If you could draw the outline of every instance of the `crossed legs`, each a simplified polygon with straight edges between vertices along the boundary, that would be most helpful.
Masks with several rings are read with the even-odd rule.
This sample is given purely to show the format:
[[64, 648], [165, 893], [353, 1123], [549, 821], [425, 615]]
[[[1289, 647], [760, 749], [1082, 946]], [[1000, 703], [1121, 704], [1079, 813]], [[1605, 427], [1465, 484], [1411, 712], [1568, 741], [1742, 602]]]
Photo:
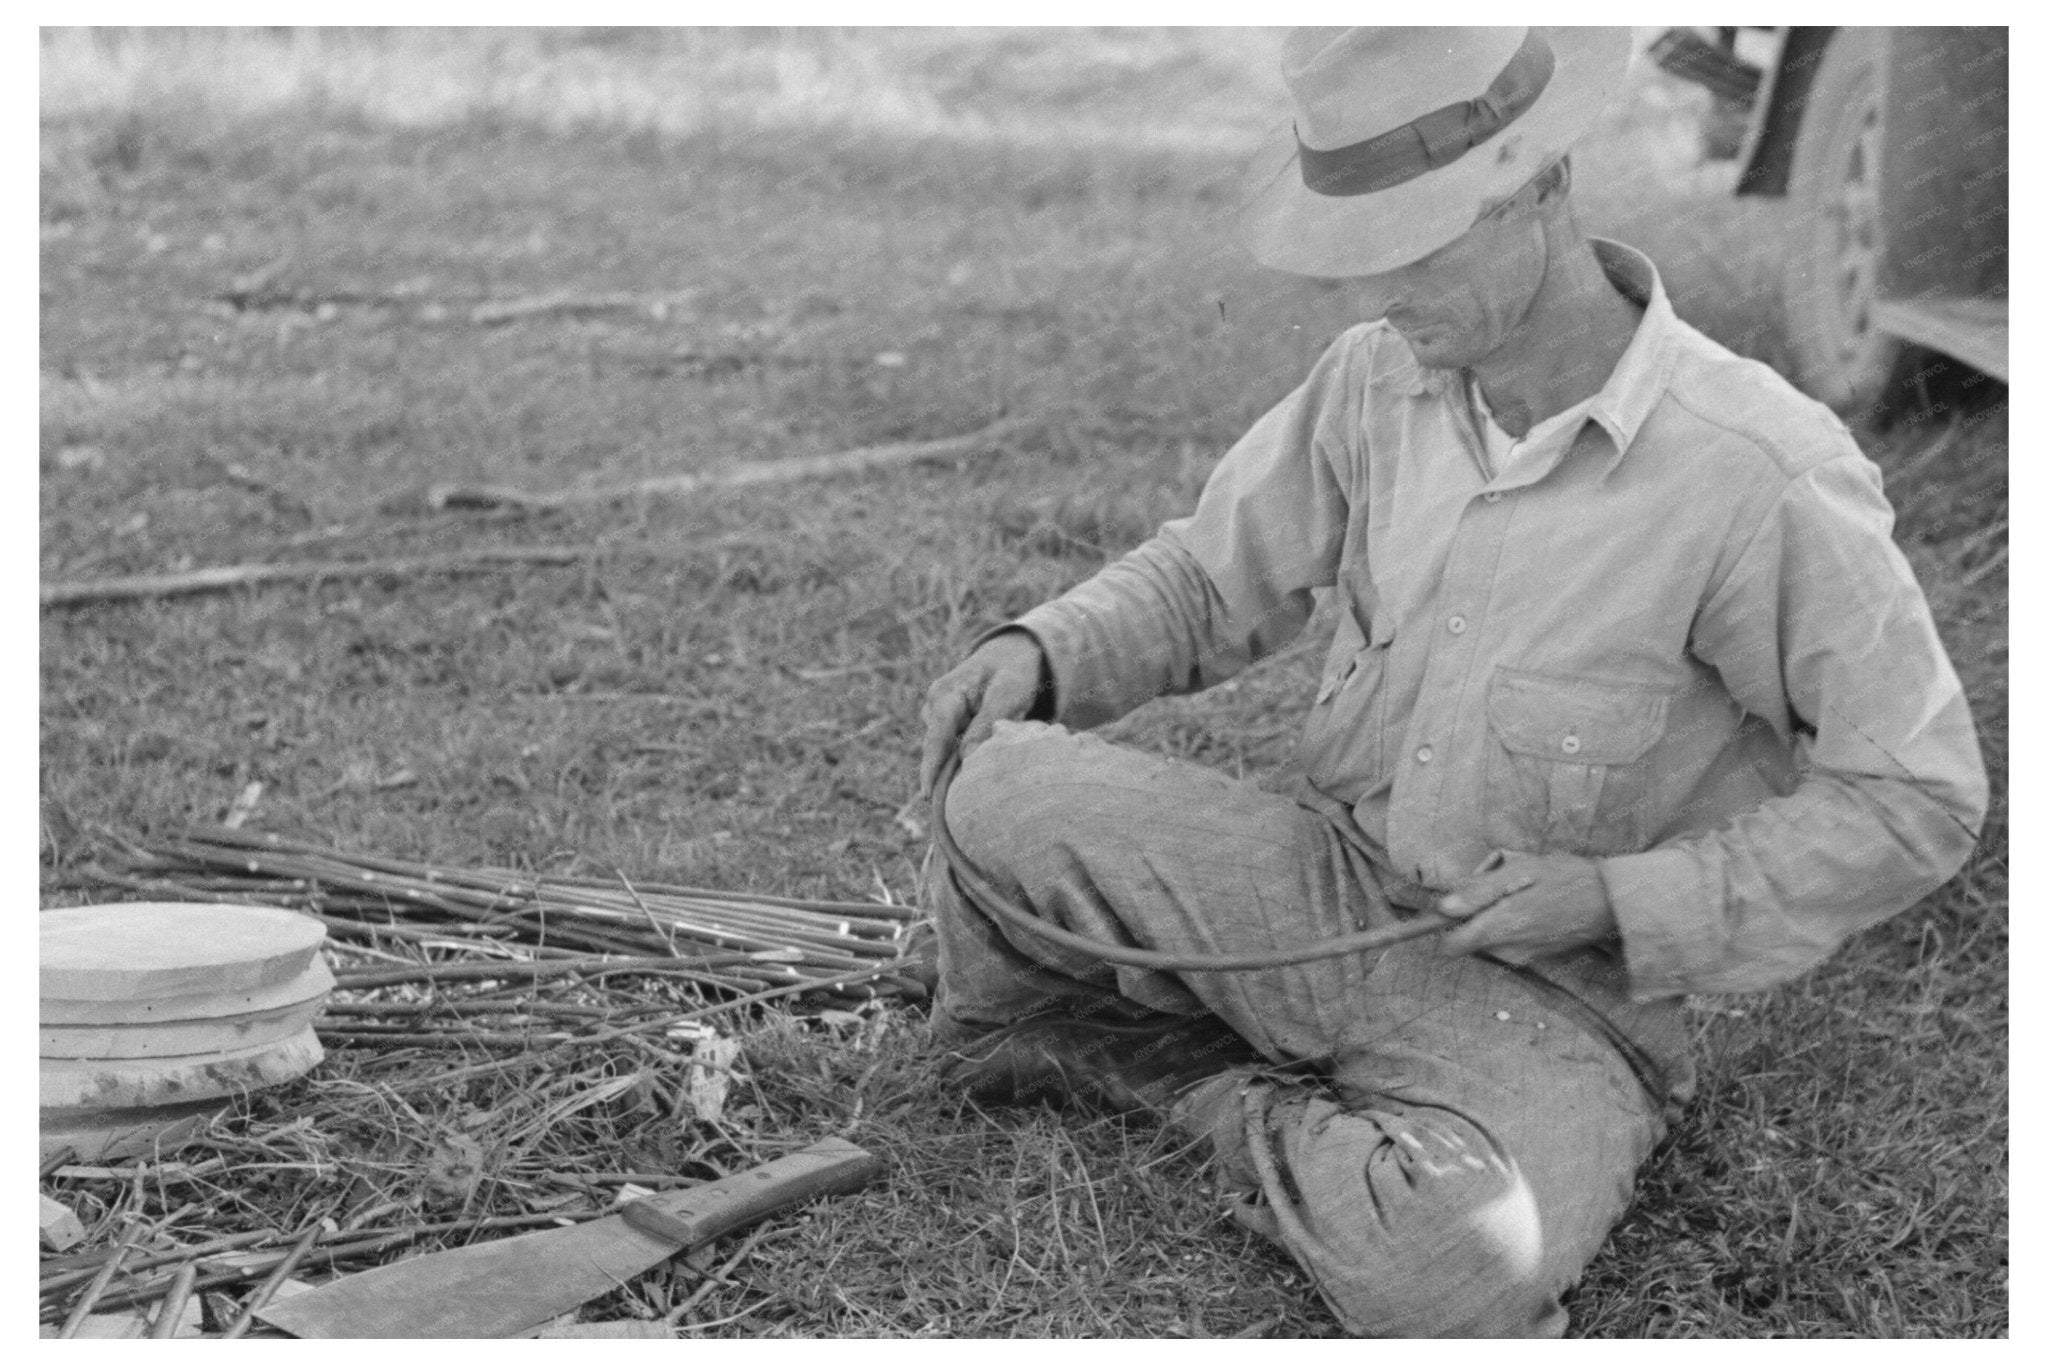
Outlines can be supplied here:
[[[1103, 964], [991, 918], [935, 878], [940, 975], [935, 1021], [941, 1032], [960, 1039], [1048, 1008], [1107, 1017], [1215, 1014], [1274, 1065], [1306, 1064], [1318, 1079], [1277, 1078], [1256, 1070], [1227, 1071], [1187, 1093], [1176, 1108], [1176, 1124], [1208, 1136], [1246, 1225], [1280, 1242], [1309, 1273], [1348, 1331], [1371, 1336], [1553, 1336], [1567, 1325], [1558, 1296], [1578, 1278], [1628, 1203], [1635, 1172], [1663, 1131], [1660, 1110], [1615, 1050], [1494, 963], [1437, 955], [1427, 939], [1381, 953], [1250, 972], [1170, 974]], [[1317, 812], [1210, 770], [1139, 753], [1054, 726], [1006, 723], [967, 760], [954, 784], [945, 816], [962, 850], [1016, 905], [1081, 934], [1166, 951], [1228, 953], [1288, 945], [1394, 921], [1371, 864]]]

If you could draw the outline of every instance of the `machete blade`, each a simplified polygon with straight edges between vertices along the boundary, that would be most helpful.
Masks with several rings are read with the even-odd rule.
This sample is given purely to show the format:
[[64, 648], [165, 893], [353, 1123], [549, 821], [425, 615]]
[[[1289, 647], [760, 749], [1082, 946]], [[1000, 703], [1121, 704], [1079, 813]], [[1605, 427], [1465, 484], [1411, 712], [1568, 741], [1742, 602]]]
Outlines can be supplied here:
[[852, 1191], [874, 1177], [882, 1163], [869, 1153], [841, 1139], [827, 1139], [765, 1165], [650, 1200], [639, 1221], [675, 1233], [672, 1237], [641, 1230], [621, 1214], [420, 1256], [345, 1277], [261, 1308], [260, 1320], [305, 1338], [503, 1338], [528, 1331], [630, 1281], [665, 1259], [811, 1196]]

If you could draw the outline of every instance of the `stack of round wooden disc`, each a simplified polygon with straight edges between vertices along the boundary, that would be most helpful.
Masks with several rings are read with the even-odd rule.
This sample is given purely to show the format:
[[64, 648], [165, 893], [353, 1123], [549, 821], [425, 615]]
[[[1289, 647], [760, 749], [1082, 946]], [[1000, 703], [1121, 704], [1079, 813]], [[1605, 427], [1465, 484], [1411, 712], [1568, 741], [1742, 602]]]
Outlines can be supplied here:
[[39, 917], [41, 1145], [45, 1153], [70, 1144], [82, 1159], [126, 1154], [175, 1141], [237, 1093], [294, 1079], [318, 1063], [323, 1054], [312, 1025], [334, 981], [319, 952], [326, 930], [317, 920], [287, 910], [224, 904], [132, 903], [44, 911]]

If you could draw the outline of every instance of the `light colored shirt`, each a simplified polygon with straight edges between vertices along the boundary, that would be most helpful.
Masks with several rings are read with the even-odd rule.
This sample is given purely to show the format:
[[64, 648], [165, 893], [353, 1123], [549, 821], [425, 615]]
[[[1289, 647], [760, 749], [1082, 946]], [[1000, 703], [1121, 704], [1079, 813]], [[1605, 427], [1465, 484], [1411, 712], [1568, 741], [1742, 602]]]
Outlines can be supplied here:
[[1105, 722], [1158, 695], [1205, 689], [1288, 643], [1308, 620], [1316, 588], [1335, 587], [1342, 610], [1297, 758], [1309, 784], [1351, 807], [1365, 835], [1382, 846], [1389, 896], [1413, 907], [1460, 883], [1496, 848], [1595, 857], [1617, 917], [1628, 991], [1638, 999], [1763, 988], [1810, 969], [1851, 934], [1909, 906], [1956, 872], [1976, 840], [1988, 790], [1963, 692], [1891, 528], [1878, 470], [1830, 411], [1676, 319], [1649, 259], [1623, 245], [1595, 242], [1608, 277], [1645, 310], [1632, 341], [1575, 432], [1489, 473], [1466, 388], [1454, 374], [1424, 370], [1386, 324], [1352, 328], [1221, 460], [1191, 515], [1019, 622], [1047, 651], [1059, 720], [1077, 729]]
[[1534, 425], [1520, 437], [1513, 436], [1500, 425], [1485, 400], [1482, 390], [1468, 378], [1467, 384], [1485, 454], [1485, 467], [1489, 477], [1497, 474], [1522, 455], [1538, 450], [1548, 441], [1563, 436], [1575, 436], [1589, 413], [1593, 400], [1592, 396]]

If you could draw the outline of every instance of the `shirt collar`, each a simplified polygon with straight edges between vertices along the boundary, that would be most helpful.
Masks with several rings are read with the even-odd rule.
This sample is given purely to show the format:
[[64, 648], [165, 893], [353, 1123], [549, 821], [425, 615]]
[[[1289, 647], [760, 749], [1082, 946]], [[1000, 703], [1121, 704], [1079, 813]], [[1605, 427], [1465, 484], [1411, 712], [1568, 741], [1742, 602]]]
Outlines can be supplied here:
[[[1612, 284], [1644, 311], [1631, 342], [1588, 408], [1588, 416], [1602, 425], [1615, 447], [1607, 472], [1619, 463], [1668, 384], [1673, 354], [1671, 343], [1678, 323], [1656, 267], [1644, 253], [1615, 241], [1596, 237], [1589, 239], [1596, 258]], [[1396, 346], [1384, 369], [1373, 374], [1371, 382], [1387, 385], [1411, 397], [1447, 395], [1457, 380], [1457, 374], [1422, 367], [1403, 343]], [[1382, 322], [1396, 343], [1400, 335]]]
[[1606, 429], [1616, 448], [1607, 472], [1620, 462], [1667, 387], [1674, 358], [1673, 342], [1679, 325], [1656, 267], [1644, 253], [1616, 241], [1594, 237], [1590, 245], [1611, 283], [1644, 311], [1631, 342], [1592, 402], [1590, 413]]

